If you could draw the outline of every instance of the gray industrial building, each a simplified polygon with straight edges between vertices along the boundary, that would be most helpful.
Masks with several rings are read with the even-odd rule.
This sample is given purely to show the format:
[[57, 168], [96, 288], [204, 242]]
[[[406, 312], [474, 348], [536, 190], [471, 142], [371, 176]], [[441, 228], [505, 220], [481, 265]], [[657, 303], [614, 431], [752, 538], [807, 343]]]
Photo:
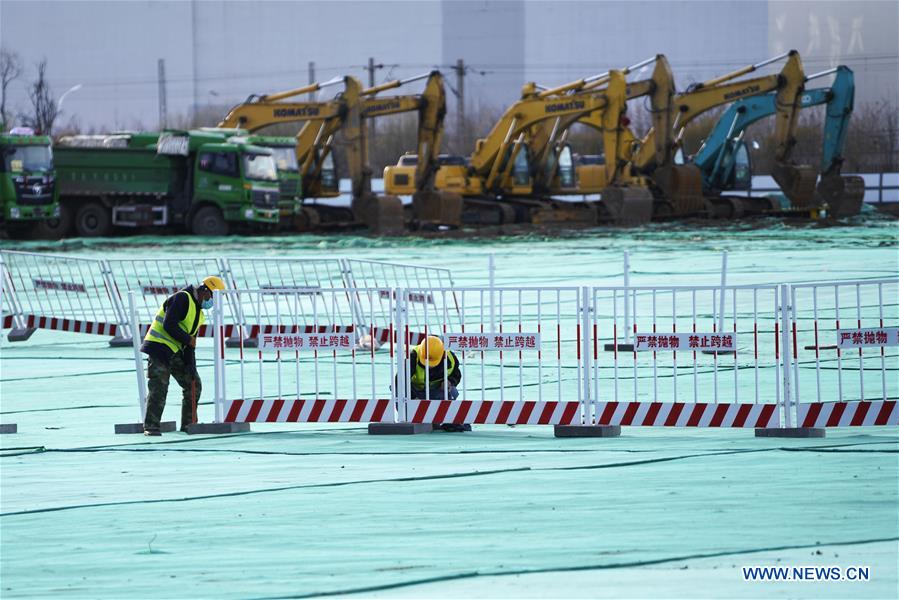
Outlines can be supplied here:
[[[24, 75], [10, 85], [8, 104], [24, 111], [36, 61], [47, 58], [49, 80], [57, 96], [79, 85], [64, 98], [62, 124], [74, 117], [81, 126], [104, 129], [157, 126], [160, 116], [160, 58], [164, 63], [165, 112], [170, 122], [201, 107], [232, 105], [250, 95], [292, 88], [308, 83], [311, 63], [319, 81], [347, 73], [369, 81], [368, 60], [375, 58], [375, 82], [417, 74], [437, 67], [445, 72], [452, 87], [451, 104], [463, 87], [468, 111], [503, 106], [516, 98], [524, 81], [555, 84], [630, 64], [659, 52], [668, 55], [680, 88], [795, 47], [801, 52], [807, 73], [846, 63], [857, 72], [858, 103], [887, 101], [899, 107], [897, 1], [857, 0], [852, 2], [704, 1], [444, 1], [439, 2], [349, 1], [276, 2], [172, 0], [144, 1], [93, 1], [1, 0], [0, 5], [0, 43], [19, 54], [27, 67]], [[458, 59], [465, 61], [464, 79], [458, 79]]]

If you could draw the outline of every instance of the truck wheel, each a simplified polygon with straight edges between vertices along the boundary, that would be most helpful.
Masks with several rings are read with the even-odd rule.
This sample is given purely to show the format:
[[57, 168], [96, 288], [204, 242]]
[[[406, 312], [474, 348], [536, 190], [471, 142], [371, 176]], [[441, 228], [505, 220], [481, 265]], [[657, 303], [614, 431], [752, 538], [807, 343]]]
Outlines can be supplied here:
[[49, 240], [55, 240], [64, 238], [71, 233], [73, 222], [73, 212], [72, 208], [65, 204], [60, 204], [60, 217], [42, 221], [35, 225], [33, 234], [36, 239]]
[[98, 203], [91, 202], [81, 207], [77, 212], [75, 218], [75, 229], [79, 236], [84, 237], [101, 237], [109, 235], [112, 229], [109, 211], [104, 207]]
[[228, 226], [220, 210], [213, 206], [205, 206], [197, 210], [192, 219], [191, 229], [194, 235], [207, 236], [223, 236], [228, 234]]

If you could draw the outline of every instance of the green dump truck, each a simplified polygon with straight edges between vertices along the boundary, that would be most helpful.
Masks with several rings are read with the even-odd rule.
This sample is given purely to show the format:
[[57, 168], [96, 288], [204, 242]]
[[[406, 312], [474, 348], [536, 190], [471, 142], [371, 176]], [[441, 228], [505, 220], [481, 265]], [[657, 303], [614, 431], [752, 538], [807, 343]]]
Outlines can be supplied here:
[[46, 235], [42, 227], [47, 221], [58, 217], [60, 209], [56, 195], [56, 178], [50, 137], [37, 135], [30, 128], [13, 128], [8, 134], [0, 133], [0, 213], [0, 223], [9, 236], [15, 238], [29, 237], [36, 234], [41, 236]]
[[237, 140], [244, 140], [253, 145], [271, 149], [278, 171], [280, 198], [279, 204], [280, 220], [280, 229], [289, 230], [294, 228], [295, 219], [301, 214], [303, 204], [301, 179], [296, 154], [296, 138], [287, 136], [273, 136], [250, 134], [247, 130], [209, 127], [199, 130], [205, 132], [233, 136]]
[[271, 150], [240, 141], [219, 133], [199, 131], [164, 131], [64, 137], [56, 144], [55, 153], [61, 210], [57, 226], [65, 235], [72, 230], [81, 237], [108, 236], [115, 228], [126, 231], [148, 228], [173, 227], [198, 235], [224, 235], [235, 229], [251, 230], [272, 229], [277, 226], [279, 207], [278, 175]]

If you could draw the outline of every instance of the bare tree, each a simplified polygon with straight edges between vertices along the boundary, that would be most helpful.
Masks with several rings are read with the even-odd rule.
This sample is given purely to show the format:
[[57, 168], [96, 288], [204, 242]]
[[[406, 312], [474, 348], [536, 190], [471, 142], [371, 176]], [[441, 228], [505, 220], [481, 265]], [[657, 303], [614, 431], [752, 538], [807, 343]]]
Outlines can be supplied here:
[[6, 125], [8, 123], [7, 102], [7, 90], [10, 83], [20, 77], [23, 69], [21, 59], [17, 53], [6, 48], [0, 48], [0, 124]]
[[22, 114], [23, 124], [32, 128], [36, 131], [50, 136], [54, 122], [59, 114], [59, 107], [46, 78], [47, 61], [45, 57], [37, 65], [37, 78], [29, 88], [29, 97], [32, 107], [32, 114]]

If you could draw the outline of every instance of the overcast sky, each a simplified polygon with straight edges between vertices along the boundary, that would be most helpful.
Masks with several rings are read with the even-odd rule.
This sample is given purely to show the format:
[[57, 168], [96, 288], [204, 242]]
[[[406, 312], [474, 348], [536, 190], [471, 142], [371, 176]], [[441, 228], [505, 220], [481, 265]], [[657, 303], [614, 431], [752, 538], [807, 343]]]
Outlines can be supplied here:
[[82, 126], [110, 129], [157, 126], [159, 113], [158, 60], [165, 60], [167, 112], [170, 118], [204, 105], [232, 105], [254, 94], [293, 88], [308, 83], [310, 61], [315, 63], [316, 80], [349, 73], [368, 83], [367, 60], [372, 56], [380, 66], [374, 73], [376, 82], [422, 73], [436, 67], [446, 72], [453, 103], [459, 82], [452, 68], [460, 58], [468, 65], [463, 85], [469, 113], [484, 105], [503, 107], [516, 100], [525, 81], [556, 84], [634, 63], [660, 52], [669, 56], [679, 88], [793, 48], [800, 50], [808, 74], [842, 63], [855, 69], [859, 103], [889, 100], [899, 107], [899, 42], [897, 2], [893, 0], [813, 1], [565, 2], [479, 1], [407, 2], [359, 1], [299, 2], [191, 1], [1, 0], [0, 5], [0, 43], [23, 58], [27, 74], [9, 88], [12, 106], [23, 110], [27, 106], [26, 86], [34, 77], [34, 64], [46, 56], [50, 83], [57, 95], [80, 84], [64, 101], [62, 123], [75, 116]]

